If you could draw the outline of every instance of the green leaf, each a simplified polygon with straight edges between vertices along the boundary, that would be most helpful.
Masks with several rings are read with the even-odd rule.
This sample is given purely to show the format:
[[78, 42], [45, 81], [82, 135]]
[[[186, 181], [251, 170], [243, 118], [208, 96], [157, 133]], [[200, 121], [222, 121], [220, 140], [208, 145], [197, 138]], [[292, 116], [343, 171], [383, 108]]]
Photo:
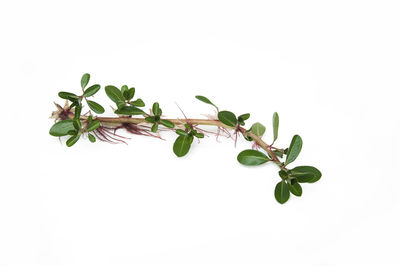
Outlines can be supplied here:
[[93, 131], [100, 127], [101, 124], [99, 120], [96, 120], [92, 122], [87, 126], [87, 130], [88, 132]]
[[194, 135], [198, 138], [204, 138], [204, 134], [199, 132]]
[[109, 85], [105, 87], [105, 90], [107, 95], [113, 102], [117, 103], [122, 101], [123, 103], [125, 100], [125, 99], [122, 94], [120, 90], [116, 87], [111, 85]]
[[96, 84], [91, 86], [85, 90], [83, 95], [84, 97], [88, 97], [92, 96], [98, 92], [100, 90], [101, 86], [98, 84]]
[[82, 106], [79, 104], [75, 106], [74, 113], [74, 119], [79, 119], [81, 114]]
[[150, 123], [155, 123], [156, 122], [154, 117], [152, 116], [148, 116], [150, 117], [146, 117], [145, 120], [146, 121]]
[[218, 114], [218, 119], [224, 124], [229, 126], [234, 127], [237, 125], [237, 119], [235, 115], [232, 112], [228, 111], [220, 111]]
[[266, 128], [261, 123], [257, 122], [255, 123], [251, 126], [251, 127], [249, 131], [250, 131], [254, 134], [260, 137], [265, 133]]
[[96, 140], [95, 136], [89, 133], [88, 134], [89, 141], [93, 143], [97, 141]]
[[299, 135], [295, 135], [292, 139], [287, 155], [285, 164], [287, 165], [288, 164], [294, 161], [298, 156], [301, 150], [302, 146], [302, 140], [300, 136]]
[[81, 135], [76, 134], [78, 135], [74, 135], [69, 138], [66, 143], [67, 146], [70, 147], [72, 146], [79, 140], [80, 136]]
[[277, 183], [274, 194], [277, 201], [282, 204], [288, 201], [289, 197], [290, 197], [289, 188], [286, 182], [282, 180], [281, 182]]
[[248, 113], [244, 114], [243, 114], [239, 116], [238, 115], [238, 120], [241, 125], [244, 125], [245, 124], [244, 121], [250, 118], [250, 114]]
[[283, 151], [281, 150], [274, 150], [273, 153], [277, 156], [281, 158], [283, 158]]
[[87, 85], [90, 79], [90, 74], [86, 73], [82, 76], [81, 81], [81, 86], [83, 90]]
[[161, 121], [160, 119], [160, 123], [164, 126], [168, 128], [173, 128], [175, 126], [174, 123], [168, 120], [166, 120], [162, 119]]
[[54, 124], [50, 129], [49, 134], [57, 137], [64, 136], [68, 135], [69, 131], [74, 130], [73, 122], [75, 121], [71, 120], [63, 120]]
[[93, 118], [90, 114], [88, 117], [88, 123], [91, 123], [93, 119]]
[[263, 153], [259, 151], [255, 150], [248, 149], [243, 151], [238, 154], [237, 159], [240, 163], [247, 166], [251, 166], [260, 165], [269, 161], [269, 158]]
[[151, 126], [151, 130], [153, 133], [157, 132], [158, 128], [158, 123], [154, 123], [152, 127]]
[[101, 105], [96, 102], [88, 100], [87, 99], [87, 103], [90, 109], [94, 111], [96, 113], [101, 114], [105, 112], [105, 110]]
[[174, 132], [177, 132], [175, 133], [181, 136], [188, 136], [188, 133], [185, 131], [181, 129], [178, 129]]
[[76, 95], [76, 94], [68, 92], [67, 92], [62, 91], [58, 93], [58, 95], [60, 98], [72, 101], [74, 101], [80, 98]]
[[279, 122], [279, 116], [277, 112], [276, 111], [273, 115], [273, 132], [274, 140], [272, 141], [275, 141], [276, 140], [278, 136]]
[[82, 125], [79, 119], [75, 120], [74, 119], [73, 125], [77, 132], [78, 131], [81, 129]]
[[128, 86], [127, 85], [123, 85], [121, 88], [121, 92], [126, 100], [125, 94], [125, 92], [126, 94], [128, 90]]
[[160, 108], [159, 107], [159, 103], [157, 102], [155, 102], [152, 107], [152, 111], [155, 116], [158, 116], [156, 115], [160, 116], [161, 114]]
[[322, 174], [321, 173], [317, 168], [310, 166], [299, 166], [294, 168], [289, 171], [290, 176], [295, 177], [299, 183], [313, 183], [317, 181], [321, 178]]
[[179, 136], [175, 141], [173, 146], [173, 150], [176, 155], [176, 156], [181, 157], [187, 154], [190, 149], [191, 144], [193, 140], [193, 137], [187, 136]]
[[280, 170], [279, 172], [279, 176], [284, 180], [286, 180], [288, 177], [288, 173], [286, 171]]
[[136, 107], [132, 106], [123, 106], [121, 107], [115, 111], [115, 114], [130, 115], [140, 115], [145, 113], [144, 111]]
[[144, 107], [145, 105], [145, 104], [142, 99], [139, 98], [134, 101], [131, 101], [130, 104], [134, 106], [140, 107]]
[[219, 111], [218, 107], [207, 98], [203, 96], [198, 95], [196, 96], [195, 97], [195, 98], [203, 102], [211, 105], [215, 107], [217, 109], [218, 113]]
[[298, 196], [300, 197], [302, 194], [302, 188], [300, 184], [296, 182], [292, 184], [289, 183], [288, 186], [290, 191], [293, 195]]
[[127, 95], [127, 100], [130, 100], [134, 97], [135, 93], [135, 88], [133, 87], [129, 89]]

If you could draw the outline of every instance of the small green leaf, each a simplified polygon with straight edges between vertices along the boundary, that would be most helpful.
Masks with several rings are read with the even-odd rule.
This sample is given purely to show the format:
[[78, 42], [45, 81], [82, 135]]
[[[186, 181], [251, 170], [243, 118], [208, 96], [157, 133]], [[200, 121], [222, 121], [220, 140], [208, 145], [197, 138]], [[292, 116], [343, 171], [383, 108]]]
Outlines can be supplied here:
[[81, 86], [83, 90], [87, 85], [90, 79], [90, 74], [86, 73], [82, 76], [81, 81]]
[[313, 183], [317, 181], [321, 178], [322, 174], [321, 173], [317, 168], [310, 166], [299, 166], [294, 168], [289, 171], [290, 176], [295, 177], [299, 183]]
[[288, 177], [288, 173], [286, 171], [280, 170], [279, 172], [279, 176], [284, 180], [286, 180]]
[[78, 131], [81, 129], [82, 125], [79, 119], [75, 120], [74, 119], [73, 125], [77, 132]]
[[207, 98], [203, 96], [198, 95], [196, 96], [195, 97], [195, 98], [203, 102], [211, 105], [215, 107], [217, 109], [218, 113], [219, 111], [218, 107]]
[[127, 100], [131, 100], [134, 96], [135, 94], [135, 88], [133, 87], [129, 89], [128, 92], [126, 99], [127, 97]]
[[250, 114], [248, 113], [244, 114], [243, 114], [238, 117], [238, 120], [244, 121], [250, 118]]
[[79, 139], [80, 137], [80, 135], [74, 135], [72, 136], [67, 140], [66, 145], [69, 147], [73, 146]]
[[125, 94], [125, 92], [126, 94], [128, 90], [128, 86], [127, 85], [123, 85], [121, 88], [121, 92], [125, 98], [126, 100]]
[[49, 132], [50, 135], [58, 137], [63, 136], [65, 136], [69, 134], [69, 131], [74, 130], [73, 122], [75, 121], [71, 120], [63, 120], [54, 124], [51, 128]]
[[93, 143], [97, 141], [96, 140], [95, 136], [89, 133], [88, 132], [88, 137], [89, 141]]
[[288, 184], [289, 189], [292, 194], [299, 197], [302, 195], [302, 188], [300, 184], [296, 182], [292, 183], [294, 184]]
[[145, 121], [146, 121], [150, 123], [155, 123], [155, 118], [151, 116], [147, 117], [146, 116]]
[[145, 105], [145, 104], [142, 99], [139, 98], [134, 101], [131, 101], [130, 104], [134, 106], [140, 107], [144, 107]]
[[168, 120], [161, 119], [160, 122], [162, 125], [168, 128], [173, 128], [175, 126], [174, 123]]
[[130, 115], [140, 115], [145, 113], [144, 111], [136, 107], [132, 106], [123, 106], [121, 107], [115, 111], [115, 114]]
[[218, 114], [218, 119], [224, 124], [229, 126], [234, 127], [237, 125], [237, 119], [235, 115], [232, 112], [228, 111], [220, 111]]
[[91, 123], [93, 119], [93, 118], [90, 114], [88, 117], [88, 123]]
[[68, 92], [67, 92], [62, 91], [58, 93], [58, 95], [60, 98], [72, 101], [72, 102], [80, 98], [76, 95], [76, 94]]
[[193, 140], [193, 137], [187, 136], [179, 136], [175, 141], [173, 146], [173, 150], [176, 155], [176, 156], [181, 157], [187, 154], [190, 149], [191, 144]]
[[105, 90], [107, 95], [112, 101], [116, 103], [120, 102], [124, 102], [125, 100], [125, 99], [122, 94], [120, 90], [116, 87], [111, 85], [109, 85], [105, 87]]
[[80, 118], [82, 108], [83, 107], [79, 104], [75, 106], [74, 113], [74, 118], [75, 120]]
[[274, 194], [277, 201], [282, 204], [288, 201], [289, 197], [290, 197], [289, 188], [286, 182], [282, 180], [281, 182], [277, 183]]
[[301, 150], [302, 146], [302, 140], [300, 136], [299, 135], [295, 135], [292, 139], [287, 155], [285, 164], [287, 165], [288, 164], [294, 161], [298, 156]]
[[152, 111], [155, 116], [158, 116], [156, 115], [160, 116], [161, 114], [160, 108], [159, 107], [159, 103], [157, 102], [155, 102], [152, 107]]
[[273, 115], [273, 132], [274, 140], [272, 141], [275, 141], [276, 140], [278, 136], [279, 122], [279, 116], [277, 112], [276, 111]]
[[260, 137], [265, 133], [266, 128], [261, 123], [257, 122], [253, 124], [249, 131], [250, 131], [254, 134]]
[[94, 111], [96, 113], [101, 114], [105, 112], [105, 110], [101, 105], [96, 102], [88, 100], [87, 99], [87, 103], [90, 109]]
[[199, 132], [194, 135], [198, 138], [204, 138], [204, 134]]
[[158, 128], [158, 123], [154, 123], [152, 127], [151, 126], [151, 130], [153, 133], [157, 132]]
[[101, 86], [98, 84], [96, 84], [91, 86], [85, 90], [83, 95], [84, 97], [88, 97], [92, 96], [98, 92], [100, 90]]
[[87, 126], [87, 130], [88, 132], [93, 131], [100, 127], [101, 124], [99, 120], [96, 120], [92, 122]]
[[181, 129], [178, 129], [174, 132], [177, 132], [175, 133], [181, 136], [188, 136], [188, 133], [185, 131]]
[[239, 153], [237, 157], [237, 160], [242, 164], [248, 166], [253, 166], [260, 165], [269, 161], [269, 158], [263, 153], [259, 151], [248, 149], [250, 150], [245, 150]]

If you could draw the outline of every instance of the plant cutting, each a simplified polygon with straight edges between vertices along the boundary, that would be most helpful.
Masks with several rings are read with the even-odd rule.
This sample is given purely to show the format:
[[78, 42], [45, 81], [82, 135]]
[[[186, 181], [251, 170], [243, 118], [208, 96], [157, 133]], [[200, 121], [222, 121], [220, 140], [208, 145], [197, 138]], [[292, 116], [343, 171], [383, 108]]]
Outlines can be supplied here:
[[[266, 129], [264, 125], [258, 122], [246, 128], [246, 122], [250, 117], [249, 113], [239, 115], [227, 110], [220, 110], [218, 106], [212, 102], [207, 97], [198, 95], [196, 99], [213, 107], [217, 115], [208, 119], [195, 119], [186, 117], [177, 119], [165, 118], [159, 103], [154, 101], [148, 113], [142, 108], [146, 106], [143, 100], [135, 97], [135, 87], [107, 85], [104, 89], [106, 94], [115, 105], [114, 112], [116, 117], [109, 117], [101, 116], [105, 111], [102, 105], [96, 102], [91, 98], [102, 89], [99, 84], [88, 86], [90, 81], [90, 75], [86, 73], [81, 77], [81, 93], [77, 94], [63, 91], [59, 92], [58, 96], [66, 101], [64, 106], [55, 103], [57, 110], [53, 112], [51, 118], [55, 119], [55, 123], [50, 129], [49, 134], [56, 137], [68, 136], [65, 144], [70, 147], [77, 143], [83, 136], [93, 143], [97, 140], [113, 143], [126, 143], [127, 138], [117, 133], [117, 131], [123, 129], [130, 134], [161, 138], [160, 131], [173, 131], [177, 136], [172, 148], [175, 155], [182, 158], [190, 151], [194, 139], [202, 139], [206, 135], [215, 134], [217, 137], [221, 135], [234, 140], [235, 144], [240, 136], [251, 144], [251, 149], [242, 150], [237, 156], [237, 161], [246, 166], [257, 166], [267, 163], [273, 163], [279, 167], [278, 175], [280, 180], [276, 185], [274, 193], [276, 200], [282, 204], [288, 201], [291, 195], [299, 197], [303, 194], [301, 184], [317, 182], [321, 177], [321, 172], [313, 166], [299, 166], [292, 168], [288, 167], [296, 160], [301, 151], [303, 143], [300, 135], [294, 135], [288, 148], [277, 148], [274, 142], [278, 139], [279, 121], [279, 115], [275, 112], [272, 118], [273, 142], [269, 145], [263, 139]], [[206, 130], [201, 126], [213, 126], [217, 130], [213, 131]], [[87, 112], [82, 112], [86, 104], [88, 108]]]

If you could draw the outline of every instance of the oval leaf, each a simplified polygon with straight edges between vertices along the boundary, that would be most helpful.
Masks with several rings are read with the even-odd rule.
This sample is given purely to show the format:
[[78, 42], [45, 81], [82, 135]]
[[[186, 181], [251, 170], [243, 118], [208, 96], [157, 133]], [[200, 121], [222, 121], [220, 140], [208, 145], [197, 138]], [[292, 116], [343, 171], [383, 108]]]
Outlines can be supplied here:
[[282, 204], [288, 201], [289, 197], [290, 197], [289, 188], [286, 182], [282, 180], [281, 182], [280, 182], [276, 185], [274, 194], [277, 201]]
[[302, 188], [299, 183], [296, 182], [292, 184], [289, 183], [288, 186], [291, 193], [296, 196], [300, 197], [302, 194]]
[[178, 129], [174, 132], [177, 132], [175, 133], [181, 136], [188, 136], [188, 133], [185, 131], [181, 129]]
[[61, 91], [63, 92], [59, 92], [58, 95], [60, 98], [72, 101], [77, 100], [79, 97], [75, 94], [73, 93], [67, 92]]
[[252, 150], [248, 149], [250, 150], [245, 150], [239, 153], [237, 157], [237, 160], [242, 164], [247, 166], [251, 166], [260, 165], [269, 161], [269, 158], [263, 153], [259, 151], [255, 150]]
[[256, 135], [260, 137], [265, 133], [266, 128], [261, 123], [257, 122], [255, 123], [254, 123], [250, 129], [251, 132]]
[[117, 103], [122, 101], [123, 103], [125, 100], [121, 92], [117, 87], [110, 85], [109, 85], [105, 87], [105, 90], [107, 95], [113, 102]]
[[115, 111], [115, 114], [132, 115], [139, 115], [144, 114], [144, 111], [136, 107], [132, 106], [123, 106], [121, 107]]
[[96, 102], [88, 100], [87, 99], [87, 103], [90, 109], [94, 111], [96, 113], [101, 114], [105, 112], [105, 110], [101, 105]]
[[88, 132], [88, 137], [90, 142], [94, 143], [96, 140], [95, 136], [89, 133]]
[[166, 120], [162, 119], [161, 121], [160, 119], [160, 123], [164, 126], [168, 128], [173, 128], [175, 126], [174, 123], [168, 120]]
[[235, 115], [232, 112], [228, 111], [220, 111], [218, 114], [218, 119], [224, 124], [233, 127], [235, 127], [237, 123], [237, 119]]
[[160, 116], [161, 114], [160, 108], [159, 107], [159, 103], [157, 102], [155, 102], [152, 107], [152, 110], [153, 114], [157, 116], [157, 115]]
[[187, 136], [179, 136], [175, 141], [173, 146], [173, 150], [176, 155], [176, 156], [181, 157], [187, 154], [190, 149], [191, 144], [193, 140], [193, 137]]
[[310, 166], [298, 166], [289, 171], [291, 176], [296, 178], [296, 180], [300, 183], [313, 183], [317, 181], [321, 178], [322, 174], [321, 173], [317, 168]]
[[142, 99], [138, 98], [140, 99], [134, 100], [136, 101], [131, 101], [130, 104], [134, 106], [140, 107], [144, 107], [145, 105], [145, 104]]
[[71, 120], [63, 120], [54, 124], [51, 128], [49, 132], [50, 135], [58, 137], [68, 135], [68, 132], [72, 131], [75, 129], [73, 123], [75, 121]]
[[218, 110], [216, 111], [219, 111], [217, 106], [214, 104], [207, 98], [203, 96], [198, 95], [196, 96], [195, 97], [195, 98], [205, 103], [209, 104], [213, 106]]
[[101, 86], [98, 84], [96, 84], [91, 86], [85, 90], [83, 95], [84, 97], [88, 97], [92, 96], [98, 92], [100, 90]]
[[285, 164], [287, 165], [288, 164], [294, 161], [298, 156], [301, 150], [302, 146], [302, 140], [300, 136], [299, 135], [295, 135], [292, 139], [287, 155]]
[[276, 111], [273, 115], [273, 132], [274, 140], [272, 141], [275, 141], [276, 140], [278, 136], [279, 122], [279, 116], [277, 112]]
[[87, 131], [90, 131], [88, 132], [95, 130], [100, 127], [101, 124], [100, 121], [96, 120], [92, 122], [87, 126]]
[[83, 90], [87, 85], [90, 79], [90, 74], [86, 73], [82, 76], [81, 81], [81, 86]]
[[79, 139], [80, 137], [80, 135], [74, 135], [68, 139], [66, 143], [67, 146], [70, 147], [74, 145]]

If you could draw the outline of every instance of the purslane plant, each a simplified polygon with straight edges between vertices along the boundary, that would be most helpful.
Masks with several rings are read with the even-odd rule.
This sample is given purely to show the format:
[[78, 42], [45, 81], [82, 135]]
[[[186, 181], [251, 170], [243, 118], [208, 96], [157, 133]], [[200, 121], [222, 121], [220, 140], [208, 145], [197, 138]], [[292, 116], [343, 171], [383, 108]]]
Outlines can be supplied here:
[[[275, 112], [272, 119], [273, 139], [272, 144], [268, 145], [262, 138], [266, 130], [265, 126], [258, 122], [253, 124], [250, 128], [245, 129], [245, 121], [251, 117], [249, 113], [236, 116], [233, 112], [225, 110], [220, 111], [216, 105], [204, 96], [196, 96], [197, 99], [214, 107], [218, 116], [207, 119], [190, 119], [186, 117], [182, 119], [167, 119], [162, 116], [163, 112], [158, 102], [154, 102], [148, 114], [142, 109], [145, 105], [144, 101], [139, 98], [134, 99], [135, 93], [135, 88], [124, 85], [120, 89], [111, 85], [105, 86], [105, 91], [107, 95], [116, 105], [114, 112], [118, 117], [106, 117], [98, 116], [91, 113], [102, 114], [105, 110], [101, 105], [90, 99], [102, 88], [98, 83], [88, 87], [90, 75], [86, 73], [81, 78], [82, 95], [77, 95], [70, 92], [59, 92], [58, 96], [67, 101], [63, 107], [55, 103], [57, 109], [51, 116], [56, 122], [50, 129], [50, 135], [58, 137], [69, 136], [66, 142], [67, 147], [71, 147], [83, 136], [87, 136], [90, 142], [95, 142], [97, 139], [112, 143], [124, 143], [127, 138], [116, 133], [118, 129], [123, 129], [132, 134], [161, 138], [159, 134], [161, 130], [172, 130], [178, 135], [173, 145], [173, 151], [177, 157], [185, 156], [189, 151], [193, 142], [194, 138], [200, 139], [209, 134], [222, 135], [234, 139], [235, 144], [239, 135], [252, 144], [252, 148], [240, 152], [237, 157], [238, 162], [247, 166], [257, 166], [269, 162], [275, 163], [280, 169], [278, 173], [281, 180], [276, 185], [274, 194], [277, 201], [282, 204], [288, 201], [290, 194], [297, 196], [302, 196], [301, 183], [313, 183], [321, 179], [321, 172], [313, 166], [298, 166], [291, 169], [287, 166], [296, 160], [302, 148], [302, 138], [295, 134], [288, 148], [275, 148], [275, 142], [278, 138], [279, 120], [279, 115]], [[207, 131], [199, 126], [216, 126], [217, 132]], [[88, 113], [82, 114], [83, 105], [84, 101], [89, 108]]]

